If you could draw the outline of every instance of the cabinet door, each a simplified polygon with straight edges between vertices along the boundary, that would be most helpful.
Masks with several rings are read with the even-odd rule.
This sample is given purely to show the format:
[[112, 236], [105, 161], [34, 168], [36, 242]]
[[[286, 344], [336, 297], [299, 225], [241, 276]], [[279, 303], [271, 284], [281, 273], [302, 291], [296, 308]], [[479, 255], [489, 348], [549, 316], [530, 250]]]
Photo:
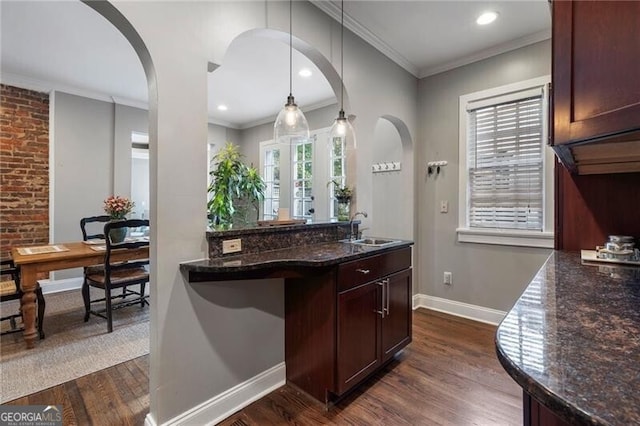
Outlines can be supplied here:
[[386, 361], [392, 357], [402, 348], [411, 342], [412, 316], [411, 290], [412, 288], [412, 271], [409, 269], [390, 276], [386, 278], [387, 282], [385, 286], [386, 295], [383, 297], [385, 313], [382, 323], [382, 362]]
[[637, 21], [640, 14], [640, 1], [553, 1], [553, 65], [554, 145], [616, 135], [640, 129], [640, 62], [637, 57], [640, 50], [640, 26]]
[[376, 282], [371, 282], [338, 294], [338, 315], [337, 360], [338, 396], [373, 372], [380, 364], [380, 345], [379, 330], [381, 317], [378, 313], [381, 309], [381, 285]]

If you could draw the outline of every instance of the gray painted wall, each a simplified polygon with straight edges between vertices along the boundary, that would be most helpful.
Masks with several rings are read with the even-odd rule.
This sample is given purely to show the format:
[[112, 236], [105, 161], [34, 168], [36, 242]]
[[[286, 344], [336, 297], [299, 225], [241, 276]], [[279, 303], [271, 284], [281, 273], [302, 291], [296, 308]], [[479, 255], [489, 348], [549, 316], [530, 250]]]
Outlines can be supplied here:
[[131, 138], [132, 132], [143, 133], [148, 133], [149, 129], [148, 115], [148, 111], [138, 108], [117, 104], [115, 104], [115, 127], [113, 145], [114, 152], [113, 183], [113, 193], [117, 195], [130, 197], [131, 191]]
[[[459, 96], [486, 89], [550, 74], [551, 52], [550, 41], [545, 41], [446, 72], [419, 80], [419, 94], [420, 140], [416, 147], [417, 183], [417, 214], [418, 218], [416, 262], [421, 268], [421, 278], [416, 288], [419, 293], [501, 310], [508, 311], [549, 254], [550, 249], [521, 248], [456, 242], [456, 228], [458, 224], [458, 165], [459, 123], [458, 118]], [[426, 162], [446, 159], [449, 163], [437, 178], [426, 178]], [[454, 284], [448, 287], [443, 284], [443, 271], [452, 271]], [[449, 214], [439, 213], [439, 200], [449, 200]]]
[[396, 127], [387, 119], [379, 118], [375, 127], [373, 143], [372, 163], [399, 162], [404, 168], [399, 171], [376, 173], [370, 172], [372, 176], [372, 208], [369, 214], [370, 229], [364, 229], [363, 235], [406, 239], [410, 240], [414, 238], [410, 228], [405, 225], [412, 218], [412, 214], [408, 210], [412, 208], [412, 195], [408, 192], [412, 187], [405, 185], [408, 165], [404, 162], [402, 142], [400, 135]]
[[[57, 243], [82, 240], [79, 224], [81, 218], [102, 213], [103, 200], [112, 192], [113, 185], [112, 174], [113, 166], [114, 108], [113, 104], [81, 97], [60, 92], [56, 92], [53, 98], [54, 105], [53, 114], [53, 215], [51, 222], [53, 232], [52, 241]], [[61, 279], [82, 276], [81, 268], [55, 272], [55, 279]]]
[[[53, 164], [52, 171], [53, 193], [52, 241], [58, 243], [69, 241], [77, 241], [82, 239], [79, 223], [82, 217], [104, 214], [103, 207], [103, 200], [112, 194], [130, 197], [131, 187], [131, 131], [147, 133], [148, 129], [147, 111], [135, 108], [87, 98], [56, 91], [53, 99]], [[83, 274], [81, 268], [54, 272], [54, 279], [79, 277]]]

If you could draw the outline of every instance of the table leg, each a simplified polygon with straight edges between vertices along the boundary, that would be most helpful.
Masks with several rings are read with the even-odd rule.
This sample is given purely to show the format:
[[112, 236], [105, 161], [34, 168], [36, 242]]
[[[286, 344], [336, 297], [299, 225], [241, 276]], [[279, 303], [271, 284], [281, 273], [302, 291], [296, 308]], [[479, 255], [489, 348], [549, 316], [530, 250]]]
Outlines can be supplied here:
[[27, 265], [21, 265], [21, 286], [23, 293], [21, 300], [21, 310], [23, 318], [24, 328], [24, 337], [28, 350], [34, 347], [36, 338], [38, 335], [36, 327], [36, 296], [35, 291], [37, 284], [37, 275], [35, 269], [30, 267]]

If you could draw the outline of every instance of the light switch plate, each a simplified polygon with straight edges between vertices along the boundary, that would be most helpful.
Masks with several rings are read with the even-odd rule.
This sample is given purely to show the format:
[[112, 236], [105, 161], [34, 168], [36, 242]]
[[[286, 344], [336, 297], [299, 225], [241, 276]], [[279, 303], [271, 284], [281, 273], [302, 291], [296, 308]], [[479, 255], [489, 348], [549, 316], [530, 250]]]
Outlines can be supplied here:
[[230, 240], [223, 240], [222, 245], [222, 254], [227, 254], [231, 253], [240, 252], [242, 249], [241, 243], [241, 239], [234, 239]]
[[449, 201], [444, 200], [440, 201], [440, 212], [443, 213], [448, 213], [448, 209], [449, 205], [448, 206], [448, 202]]

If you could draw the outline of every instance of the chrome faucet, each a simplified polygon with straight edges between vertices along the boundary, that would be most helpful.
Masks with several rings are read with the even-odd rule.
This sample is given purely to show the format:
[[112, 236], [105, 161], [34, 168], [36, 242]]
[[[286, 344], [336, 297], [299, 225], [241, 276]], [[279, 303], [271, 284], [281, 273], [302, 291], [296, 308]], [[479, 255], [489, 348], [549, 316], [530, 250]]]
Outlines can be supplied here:
[[368, 215], [366, 212], [357, 212], [355, 213], [354, 213], [350, 220], [350, 234], [349, 239], [352, 241], [356, 239], [357, 239], [355, 234], [354, 231], [354, 221], [358, 215], [360, 215], [367, 219]]

